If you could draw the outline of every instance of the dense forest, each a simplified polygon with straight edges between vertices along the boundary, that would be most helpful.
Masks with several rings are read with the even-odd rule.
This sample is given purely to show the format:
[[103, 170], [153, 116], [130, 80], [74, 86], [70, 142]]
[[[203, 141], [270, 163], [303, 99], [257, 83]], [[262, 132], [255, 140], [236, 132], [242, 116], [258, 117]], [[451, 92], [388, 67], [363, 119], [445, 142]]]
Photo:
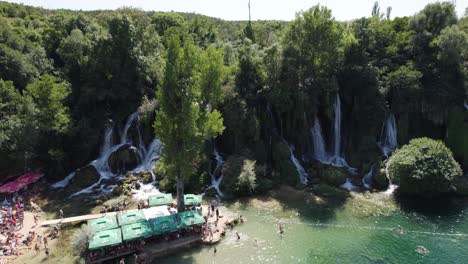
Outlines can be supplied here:
[[[168, 143], [172, 124], [185, 127], [186, 133], [174, 136], [174, 145], [165, 145], [165, 151], [173, 154], [160, 160], [154, 170], [162, 188], [175, 191], [176, 174], [187, 181], [186, 188], [199, 193], [211, 182], [209, 172], [213, 164], [213, 147], [217, 148], [224, 158], [222, 191], [229, 195], [261, 193], [281, 184], [303, 186], [291, 156], [292, 151], [306, 170], [310, 183], [322, 179], [338, 186], [345, 180], [336, 176], [347, 171], [318, 163], [317, 145], [311, 132], [320, 119], [325, 151], [342, 158], [360, 178], [374, 167], [381, 168], [384, 157], [381, 148], [383, 127], [389, 117], [395, 118], [399, 146], [406, 144], [413, 138], [426, 137], [442, 140], [466, 173], [468, 166], [468, 10], [462, 18], [456, 16], [454, 5], [447, 2], [430, 4], [414, 16], [391, 18], [391, 7], [383, 14], [377, 3], [368, 11], [371, 16], [345, 22], [336, 21], [328, 8], [318, 5], [298, 13], [294, 21], [226, 21], [195, 14], [151, 12], [128, 8], [111, 11], [85, 11], [51, 10], [0, 2], [0, 158], [0, 176], [34, 170], [44, 171], [50, 183], [59, 180], [97, 157], [108, 127], [122, 128], [129, 115], [138, 111], [143, 140], [147, 143], [157, 137]], [[336, 136], [337, 104], [340, 110], [342, 123]], [[374, 169], [377, 183], [380, 169]], [[179, 145], [190, 146], [178, 152]]]

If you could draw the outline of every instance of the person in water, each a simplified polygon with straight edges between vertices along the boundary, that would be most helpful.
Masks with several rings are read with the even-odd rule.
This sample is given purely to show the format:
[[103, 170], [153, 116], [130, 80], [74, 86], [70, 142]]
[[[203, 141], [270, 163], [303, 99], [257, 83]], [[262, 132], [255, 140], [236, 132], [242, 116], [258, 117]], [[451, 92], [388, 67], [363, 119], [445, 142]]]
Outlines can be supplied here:
[[215, 247], [214, 247], [214, 254], [215, 256], [217, 252], [217, 248]]
[[239, 236], [238, 232], [236, 232], [237, 240], [240, 240], [240, 234]]
[[279, 226], [279, 232], [282, 236], [284, 232], [284, 230], [283, 225], [280, 223]]

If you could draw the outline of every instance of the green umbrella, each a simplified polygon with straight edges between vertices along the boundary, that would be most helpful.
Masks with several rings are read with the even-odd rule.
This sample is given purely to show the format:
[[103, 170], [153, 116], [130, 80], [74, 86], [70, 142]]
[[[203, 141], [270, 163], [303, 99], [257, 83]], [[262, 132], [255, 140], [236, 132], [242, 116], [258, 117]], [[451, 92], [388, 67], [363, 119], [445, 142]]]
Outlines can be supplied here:
[[178, 220], [179, 218], [178, 227], [181, 228], [186, 228], [194, 226], [198, 226], [204, 224], [205, 220], [200, 210], [193, 210], [191, 211], [185, 211], [177, 214]]
[[145, 221], [145, 219], [144, 214], [142, 210], [133, 210], [135, 211], [131, 211], [121, 214], [120, 213], [117, 217], [119, 225], [121, 226], [134, 223]]
[[112, 229], [101, 231], [100, 231], [94, 234], [89, 243], [88, 249], [92, 250], [105, 247], [117, 245], [122, 243], [122, 233], [120, 228], [114, 228], [116, 229]]
[[153, 233], [149, 223], [146, 221], [142, 222], [139, 222], [122, 226], [121, 228], [122, 230], [123, 240], [126, 241], [137, 239], [141, 239], [143, 238], [150, 237]]
[[114, 215], [112, 216], [108, 216], [95, 219], [91, 220], [88, 220], [88, 227], [89, 227], [95, 232], [106, 230], [113, 229], [118, 227], [117, 220], [116, 216]]
[[151, 219], [149, 221], [154, 234], [158, 235], [172, 232], [177, 230], [178, 229], [177, 220], [175, 216], [176, 215], [170, 215], [168, 216], [164, 216]]
[[201, 205], [202, 197], [201, 195], [190, 194], [186, 194], [185, 196], [184, 194], [184, 202], [185, 206], [199, 206]]
[[173, 199], [171, 194], [159, 193], [160, 194], [153, 195], [149, 197], [149, 205], [153, 207], [154, 206], [159, 206], [168, 205], [172, 204]]

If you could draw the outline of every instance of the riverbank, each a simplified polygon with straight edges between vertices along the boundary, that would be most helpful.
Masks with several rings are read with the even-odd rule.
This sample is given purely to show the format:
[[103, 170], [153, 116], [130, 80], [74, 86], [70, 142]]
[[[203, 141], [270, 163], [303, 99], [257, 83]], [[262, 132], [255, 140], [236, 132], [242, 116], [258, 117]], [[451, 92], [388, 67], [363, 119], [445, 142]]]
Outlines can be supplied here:
[[[376, 250], [379, 248], [388, 253], [385, 247], [391, 247], [391, 252], [396, 251], [390, 243], [398, 245], [401, 234], [392, 230], [401, 227], [404, 231], [403, 247], [398, 250], [406, 252], [419, 246], [418, 241], [429, 241], [421, 244], [433, 253], [436, 240], [468, 253], [467, 249], [457, 243], [468, 243], [468, 237], [464, 236], [468, 231], [468, 202], [464, 200], [456, 200], [457, 206], [448, 206], [457, 209], [444, 216], [443, 211], [433, 212], [441, 217], [427, 215], [405, 207], [390, 194], [380, 193], [355, 193], [328, 186], [319, 186], [312, 190], [298, 190], [285, 185], [265, 195], [228, 201], [203, 200], [203, 215], [208, 212], [207, 205], [215, 204], [223, 216], [218, 224], [220, 231], [213, 233], [213, 240], [204, 246], [196, 246], [191, 243], [175, 251], [163, 252], [171, 256], [161, 257], [158, 253], [155, 261], [163, 263], [209, 263], [213, 262], [238, 263], [264, 262], [281, 263], [292, 261], [299, 263], [337, 261], [332, 257], [337, 257], [352, 261], [367, 262], [360, 257], [353, 258], [357, 253], [375, 259], [386, 259]], [[59, 199], [59, 193], [49, 194], [42, 192], [33, 196], [44, 212], [41, 220], [57, 218], [59, 208], [64, 208], [65, 217], [79, 214], [99, 213], [102, 203], [86, 203], [79, 197], [69, 200]], [[72, 223], [62, 226], [58, 239], [49, 242], [51, 253], [46, 262], [65, 264], [83, 261], [74, 247], [81, 225]], [[46, 261], [44, 252], [36, 255], [33, 249], [15, 259], [14, 263], [40, 264]], [[242, 215], [246, 222], [232, 230], [230, 228], [222, 229], [227, 219], [235, 219]], [[345, 257], [340, 253], [326, 247], [340, 249], [351, 255]], [[116, 203], [124, 197], [116, 197], [104, 203]], [[207, 219], [213, 227], [216, 218], [213, 214]], [[284, 235], [279, 235], [279, 224], [284, 225]], [[369, 247], [369, 243], [373, 244], [369, 252], [362, 252], [361, 248]], [[214, 246], [217, 250], [216, 259], [212, 259], [214, 254]], [[279, 253], [287, 252], [288, 260]], [[307, 252], [318, 257], [310, 259]], [[417, 256], [407, 253], [411, 255], [410, 259], [414, 260]], [[397, 262], [396, 258], [390, 258]]]

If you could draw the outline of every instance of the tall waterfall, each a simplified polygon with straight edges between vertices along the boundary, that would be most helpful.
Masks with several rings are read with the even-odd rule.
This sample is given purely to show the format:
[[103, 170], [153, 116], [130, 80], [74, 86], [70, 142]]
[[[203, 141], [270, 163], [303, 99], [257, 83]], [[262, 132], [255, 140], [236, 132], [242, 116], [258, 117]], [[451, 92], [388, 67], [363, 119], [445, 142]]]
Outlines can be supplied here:
[[328, 162], [328, 156], [325, 147], [325, 141], [324, 141], [322, 129], [317, 115], [314, 119], [314, 124], [312, 128], [311, 127], [311, 132], [313, 147], [313, 158], [319, 161], [324, 162]]
[[[216, 164], [215, 169], [209, 172], [211, 180], [211, 184], [205, 191], [205, 192], [208, 190], [212, 188], [216, 190], [217, 194], [219, 197], [223, 197], [223, 193], [220, 189], [220, 185], [223, 179], [224, 174], [223, 176], [222, 170], [224, 163], [224, 161], [222, 157], [217, 150], [215, 146], [214, 145], [213, 151], [213, 155], [216, 161]], [[217, 177], [218, 173], [219, 175], [217, 179]]]
[[340, 160], [341, 156], [341, 101], [339, 96], [338, 94], [335, 98], [334, 109], [334, 148], [333, 155], [334, 159]]
[[272, 133], [279, 137], [283, 142], [289, 146], [291, 160], [295, 166], [301, 181], [303, 184], [307, 184], [308, 179], [308, 175], [305, 171], [305, 170], [300, 163], [300, 161], [295, 157], [294, 152], [294, 147], [289, 145], [285, 139], [280, 135], [278, 134], [275, 122], [273, 116], [272, 112], [269, 105], [267, 105], [267, 110], [269, 114], [270, 119], [272, 126]]
[[323, 133], [321, 128], [320, 121], [316, 115], [315, 118], [314, 125], [311, 130], [311, 134], [313, 145], [313, 158], [321, 162], [322, 163], [331, 165], [337, 167], [346, 167], [351, 174], [356, 174], [357, 169], [349, 166], [345, 159], [342, 155], [341, 142], [341, 121], [342, 117], [341, 110], [341, 103], [339, 95], [336, 95], [335, 99], [334, 108], [334, 116], [333, 131], [334, 135], [333, 140], [333, 149], [332, 153], [327, 153], [324, 140]]
[[380, 137], [379, 146], [381, 149], [383, 154], [387, 157], [388, 157], [391, 152], [395, 149], [398, 144], [397, 141], [397, 131], [396, 122], [395, 118], [393, 114], [390, 114], [383, 125]]
[[[115, 179], [119, 179], [123, 177], [125, 173], [121, 174], [114, 174], [110, 169], [108, 161], [110, 155], [121, 147], [126, 144], [132, 144], [132, 140], [128, 138], [128, 131], [138, 115], [138, 113], [132, 113], [127, 119], [124, 127], [120, 134], [121, 136], [118, 144], [113, 145], [114, 128], [112, 127], [107, 128], [105, 133], [104, 140], [99, 157], [88, 164], [95, 167], [100, 176], [99, 180], [90, 186], [83, 189], [69, 196], [72, 197], [82, 194], [90, 193], [97, 189], [101, 192], [110, 191], [116, 185], [101, 184], [103, 180]], [[139, 140], [137, 147], [133, 146], [131, 147], [138, 149], [140, 157], [140, 162], [132, 172], [136, 172], [147, 171], [151, 173], [153, 177], [153, 182], [150, 184], [144, 185], [137, 192], [145, 189], [158, 190], [154, 188], [155, 180], [152, 170], [155, 163], [159, 158], [161, 148], [161, 144], [158, 139], [154, 139], [146, 149], [139, 133], [139, 126], [137, 125]], [[76, 173], [72, 172], [64, 179], [51, 185], [54, 188], [63, 188], [67, 186], [74, 177]]]

